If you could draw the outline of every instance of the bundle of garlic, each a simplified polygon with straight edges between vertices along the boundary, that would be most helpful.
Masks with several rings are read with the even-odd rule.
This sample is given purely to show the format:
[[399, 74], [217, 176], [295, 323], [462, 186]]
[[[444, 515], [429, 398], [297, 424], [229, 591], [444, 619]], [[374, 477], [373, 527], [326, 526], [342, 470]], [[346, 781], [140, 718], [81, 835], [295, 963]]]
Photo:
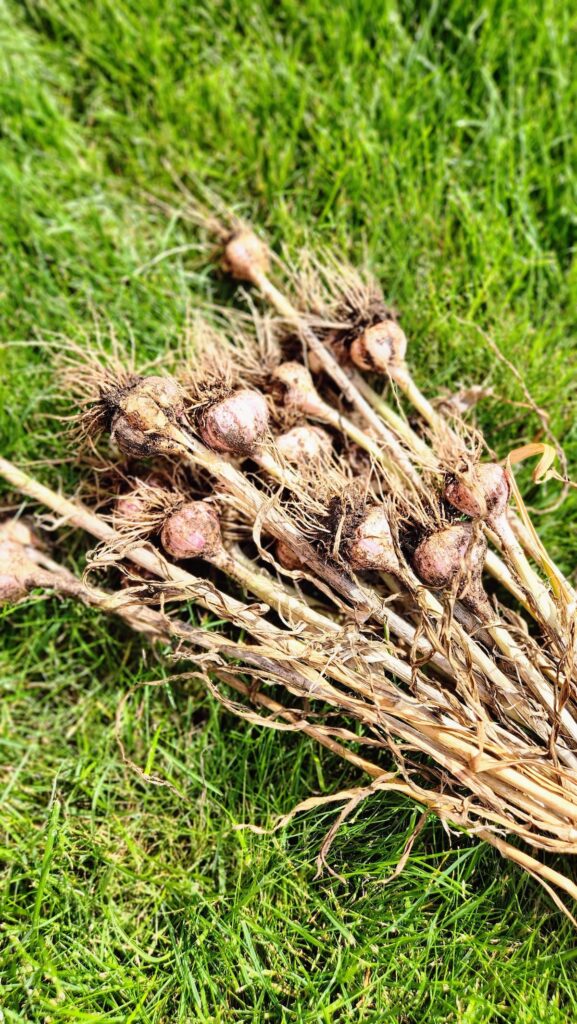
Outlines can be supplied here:
[[[546, 552], [531, 525], [509, 465], [480, 459], [484, 444], [476, 432], [445, 416], [418, 391], [407, 365], [407, 338], [374, 284], [331, 266], [285, 270], [290, 299], [270, 280], [268, 250], [250, 229], [240, 224], [215, 225], [223, 250], [222, 264], [235, 279], [254, 285], [279, 314], [276, 320], [230, 314], [195, 323], [167, 375], [145, 375], [113, 354], [64, 346], [59, 364], [65, 391], [77, 402], [79, 428], [108, 466], [86, 504], [65, 499], [0, 458], [0, 473], [12, 486], [100, 541], [89, 561], [90, 572], [120, 571], [125, 585], [115, 594], [71, 578], [30, 541], [0, 540], [0, 581], [5, 599], [19, 599], [32, 585], [64, 590], [124, 617], [131, 626], [172, 643], [172, 657], [196, 662], [213, 694], [240, 713], [253, 703], [270, 712], [262, 721], [302, 729], [367, 772], [374, 781], [361, 792], [400, 790], [451, 824], [476, 833], [541, 880], [559, 903], [558, 889], [577, 899], [577, 886], [526, 849], [577, 854], [577, 716], [575, 650], [575, 592]], [[410, 422], [376, 390], [379, 373], [401, 390], [416, 411]], [[230, 625], [218, 631], [199, 628], [183, 619], [188, 601]], [[228, 687], [244, 696], [245, 709], [225, 694]]]

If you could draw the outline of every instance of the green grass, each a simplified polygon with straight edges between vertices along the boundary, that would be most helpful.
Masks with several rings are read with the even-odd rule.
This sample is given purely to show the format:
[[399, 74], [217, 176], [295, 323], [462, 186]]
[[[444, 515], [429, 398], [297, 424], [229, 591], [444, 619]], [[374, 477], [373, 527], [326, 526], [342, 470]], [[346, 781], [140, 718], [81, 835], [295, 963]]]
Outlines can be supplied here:
[[[370, 262], [403, 315], [417, 377], [431, 394], [469, 382], [487, 382], [501, 398], [518, 403], [523, 395], [469, 323], [487, 330], [518, 368], [563, 442], [574, 471], [577, 455], [576, 398], [577, 82], [573, 71], [577, 21], [571, 5], [536, 0], [446, 4], [245, 0], [192, 5], [180, 0], [37, 0], [0, 2], [0, 403], [2, 452], [19, 461], [42, 460], [38, 475], [72, 489], [78, 478], [50, 412], [57, 397], [44, 349], [20, 343], [55, 332], [88, 338], [95, 314], [148, 355], [176, 342], [190, 301], [211, 294], [211, 282], [194, 249], [194, 234], [158, 215], [144, 195], [171, 189], [168, 170], [203, 179], [265, 227], [271, 240], [290, 248], [314, 240]], [[312, 812], [273, 836], [258, 836], [232, 827], [241, 822], [268, 823], [307, 795], [353, 784], [358, 777], [305, 738], [259, 730], [228, 715], [191, 684], [144, 687], [167, 671], [120, 626], [69, 603], [35, 597], [2, 615], [2, 772], [1, 1011], [5, 1022], [345, 1022], [570, 1022], [577, 1015], [575, 933], [537, 885], [473, 840], [447, 833], [431, 819], [403, 874], [385, 885], [417, 816], [411, 804], [389, 795], [373, 799], [338, 833], [330, 863], [347, 881], [315, 876], [315, 857], [335, 811]], [[539, 434], [538, 420], [518, 405], [486, 401], [478, 420], [500, 453]], [[568, 572], [576, 566], [577, 502], [574, 497], [538, 524], [546, 541]], [[173, 788], [148, 785], [122, 762], [113, 725], [119, 699], [133, 686], [121, 729], [128, 756], [172, 783]], [[79, 564], [85, 544], [61, 535], [59, 553]], [[521, 476], [529, 499], [544, 504], [557, 492], [554, 484], [538, 490]], [[186, 243], [192, 248], [140, 271], [157, 254]]]

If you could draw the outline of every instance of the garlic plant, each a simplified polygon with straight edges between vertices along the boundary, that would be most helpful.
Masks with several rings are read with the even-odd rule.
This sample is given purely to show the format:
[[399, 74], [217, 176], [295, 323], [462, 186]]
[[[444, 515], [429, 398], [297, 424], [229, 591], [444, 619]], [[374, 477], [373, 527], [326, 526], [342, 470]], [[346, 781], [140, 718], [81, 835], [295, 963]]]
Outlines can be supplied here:
[[[232, 219], [220, 225], [212, 216], [209, 223], [221, 246], [221, 265], [237, 281], [252, 285], [277, 313], [271, 322], [258, 313], [196, 318], [183, 349], [145, 372], [118, 353], [63, 345], [59, 369], [62, 388], [79, 411], [73, 442], [83, 471], [83, 440], [102, 460], [98, 498], [91, 502], [89, 480], [83, 505], [49, 489], [2, 458], [0, 475], [22, 493], [97, 540], [83, 583], [57, 565], [17, 523], [0, 531], [0, 600], [17, 602], [35, 587], [67, 593], [123, 616], [131, 627], [174, 644], [173, 656], [193, 662], [210, 651], [210, 668], [201, 668], [209, 691], [237, 711], [225, 688], [243, 696], [246, 715], [251, 702], [319, 740], [371, 776], [367, 794], [390, 788], [407, 794], [448, 822], [473, 831], [549, 885], [577, 897], [572, 881], [504, 836], [544, 852], [577, 853], [577, 722], [574, 591], [522, 518], [511, 511], [511, 494], [520, 505], [511, 467], [483, 457], [484, 444], [477, 432], [446, 416], [421, 393], [410, 375], [408, 339], [374, 283], [334, 265], [278, 266], [286, 287], [272, 280], [269, 250], [252, 229]], [[376, 389], [379, 375], [401, 391], [417, 413], [411, 422]], [[228, 624], [218, 631], [198, 629], [183, 618], [188, 601]], [[115, 568], [127, 584], [114, 594], [93, 580]], [[371, 750], [371, 758], [359, 755], [359, 743]]]

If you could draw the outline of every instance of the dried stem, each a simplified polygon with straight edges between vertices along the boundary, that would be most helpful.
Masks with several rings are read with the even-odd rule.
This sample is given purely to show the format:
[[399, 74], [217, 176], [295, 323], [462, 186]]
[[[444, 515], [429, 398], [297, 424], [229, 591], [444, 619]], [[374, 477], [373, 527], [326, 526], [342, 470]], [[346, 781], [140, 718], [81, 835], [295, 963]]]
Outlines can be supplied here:
[[[393, 460], [413, 487], [419, 490], [422, 483], [405, 449], [396, 441], [395, 433], [427, 468], [435, 468], [434, 454], [389, 406], [364, 383], [358, 372], [347, 373], [312, 328], [307, 318], [269, 278], [267, 261], [247, 262], [245, 276], [288, 323], [293, 326], [348, 401], [358, 410], [369, 425], [385, 442]], [[521, 602], [534, 608], [540, 621], [560, 635], [559, 621], [555, 603], [544, 584], [523, 554], [523, 547], [547, 575], [553, 570], [571, 615], [575, 616], [577, 596], [563, 575], [545, 551], [534, 531], [528, 528], [519, 517], [509, 512], [511, 524], [498, 533], [528, 598]], [[453, 448], [455, 461], [464, 453], [463, 442], [420, 390], [411, 375], [405, 360], [391, 364], [390, 375], [438, 438], [448, 440]], [[493, 555], [488, 561], [489, 571], [497, 570], [500, 581], [507, 585], [511, 576]], [[512, 580], [511, 590], [514, 595], [518, 589]]]
[[[393, 789], [404, 793], [448, 820], [470, 828], [471, 824], [459, 805], [446, 794], [427, 791], [394, 773], [383, 771], [380, 766], [353, 752], [331, 735], [331, 729], [312, 723], [267, 695], [247, 686], [228, 670], [216, 672], [216, 676], [237, 692], [264, 708], [274, 716], [272, 720], [258, 720], [274, 727], [277, 720], [282, 719], [293, 729], [303, 732], [342, 758], [360, 768], [376, 781], [367, 791], [366, 795], [380, 790]], [[207, 633], [135, 603], [125, 594], [113, 595], [95, 588], [89, 588], [70, 573], [46, 558], [50, 565], [50, 573], [58, 582], [56, 586], [94, 606], [119, 615], [134, 629], [165, 640], [175, 638], [213, 650], [212, 638]], [[481, 838], [493, 845], [505, 856], [517, 863], [547, 886], [551, 884], [577, 899], [577, 888], [568, 878], [496, 835], [491, 828], [485, 827], [475, 829]], [[550, 794], [547, 803], [561, 813], [569, 811], [574, 819], [577, 815], [572, 804], [559, 798], [552, 800]], [[530, 778], [524, 781], [527, 793], [521, 802], [531, 806], [534, 796], [542, 798], [542, 794]], [[508, 785], [517, 781], [515, 772], [505, 769], [501, 774], [509, 779], [505, 784], [497, 780], [497, 790], [510, 796]], [[547, 813], [543, 809], [540, 814], [548, 828], [555, 827], [555, 814]], [[283, 666], [272, 665], [273, 673], [279, 682], [283, 677]], [[355, 790], [335, 795], [332, 800], [352, 799]], [[254, 655], [252, 664], [268, 668], [267, 660]], [[314, 799], [296, 808], [293, 813], [317, 805]], [[481, 774], [487, 773], [489, 759], [485, 756]], [[555, 897], [562, 910], [571, 916], [567, 908]], [[359, 799], [365, 795], [364, 791], [358, 791]], [[463, 742], [456, 740], [458, 750]], [[352, 740], [359, 738], [348, 733]]]
[[[131, 546], [130, 559], [143, 568], [181, 586], [184, 594], [188, 594], [205, 607], [219, 615], [225, 614], [231, 622], [248, 630], [262, 644], [280, 646], [287, 656], [299, 661], [299, 674], [314, 679], [313, 692], [328, 700], [334, 691], [316, 675], [304, 667], [311, 658], [310, 648], [304, 643], [291, 636], [286, 636], [256, 613], [231, 597], [220, 593], [180, 568], [170, 565], [152, 548]], [[113, 529], [92, 513], [44, 487], [0, 458], [0, 473], [23, 492], [47, 505], [73, 523], [108, 543], [118, 543], [121, 538]], [[428, 713], [416, 703], [411, 713], [419, 722], [419, 731], [409, 730], [408, 736], [425, 752], [439, 751], [436, 742], [438, 727], [431, 719], [430, 728], [426, 723]], [[340, 681], [356, 690], [370, 694], [373, 689], [347, 669], [339, 668], [330, 663], [331, 675], [337, 674]], [[450, 731], [445, 740], [451, 750], [463, 749], [460, 741]], [[390, 710], [409, 700], [395, 690]], [[350, 712], [359, 714], [358, 704], [349, 699], [347, 705]], [[384, 696], [381, 692], [378, 703], [381, 710]], [[428, 737], [423, 747], [423, 733]], [[219, 638], [219, 644], [225, 644], [224, 638]], [[241, 645], [237, 645], [237, 650], [243, 649]], [[469, 756], [475, 756], [472, 749]]]

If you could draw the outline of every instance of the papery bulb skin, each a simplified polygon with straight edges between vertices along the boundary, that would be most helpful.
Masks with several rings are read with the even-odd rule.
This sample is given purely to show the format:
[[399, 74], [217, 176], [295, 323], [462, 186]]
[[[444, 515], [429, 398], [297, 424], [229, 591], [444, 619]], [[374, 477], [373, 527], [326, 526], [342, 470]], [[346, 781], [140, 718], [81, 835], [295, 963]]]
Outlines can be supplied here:
[[413, 567], [418, 577], [431, 589], [443, 589], [451, 587], [457, 579], [458, 585], [457, 596], [483, 620], [491, 616], [491, 607], [482, 583], [482, 575], [487, 549], [487, 541], [483, 534], [476, 534], [471, 523], [456, 523], [425, 538], [417, 547], [413, 556]]
[[473, 527], [468, 523], [458, 523], [434, 533], [422, 540], [417, 547], [413, 556], [413, 566], [416, 573], [423, 582], [434, 588], [443, 588], [449, 586], [457, 574], [464, 569], [473, 534]]
[[319, 408], [322, 408], [322, 403], [316, 389], [310, 372], [305, 366], [295, 361], [289, 361], [278, 366], [273, 375], [285, 388], [284, 403], [287, 407], [294, 407], [309, 415], [317, 415]]
[[289, 545], [284, 542], [279, 540], [276, 544], [275, 549], [275, 555], [278, 562], [283, 568], [289, 571], [298, 571], [303, 569], [303, 564], [294, 553]]
[[[146, 457], [157, 454], [165, 454], [174, 451], [176, 447], [170, 436], [165, 435], [164, 431], [169, 425], [166, 417], [159, 432], [149, 429], [144, 429], [134, 425], [133, 418], [129, 415], [120, 410], [113, 418], [110, 430], [110, 437], [113, 444], [123, 453], [132, 457]], [[155, 406], [156, 411], [155, 415], [163, 416], [162, 411]]]
[[382, 374], [388, 373], [395, 367], [404, 363], [407, 347], [407, 338], [400, 326], [393, 319], [385, 320], [366, 328], [352, 343], [350, 347], [350, 359], [360, 369]]
[[170, 377], [152, 375], [144, 378], [133, 389], [136, 393], [152, 399], [160, 408], [170, 411], [177, 419], [184, 411], [184, 399], [182, 390], [177, 381]]
[[127, 389], [118, 393], [117, 402], [118, 412], [115, 420], [124, 415], [128, 425], [132, 430], [160, 434], [167, 432], [171, 426], [184, 416], [184, 398], [180, 387], [174, 379], [157, 376], [151, 376], [139, 379]]
[[246, 389], [241, 389], [205, 409], [202, 414], [199, 429], [200, 436], [206, 445], [214, 451], [235, 455], [250, 455], [254, 450], [266, 437], [269, 431], [270, 413], [265, 397], [259, 392]]
[[241, 228], [232, 234], [225, 244], [222, 263], [224, 268], [231, 276], [237, 280], [248, 282], [254, 282], [259, 275], [268, 274], [270, 267], [270, 260], [267, 247], [251, 228]]
[[310, 461], [319, 461], [331, 455], [332, 447], [332, 439], [326, 431], [319, 427], [312, 426], [297, 426], [276, 438], [276, 443], [279, 453], [289, 462], [295, 464], [305, 464]]
[[499, 518], [505, 513], [510, 498], [510, 485], [506, 469], [494, 463], [479, 463], [460, 476], [449, 479], [445, 486], [444, 495], [446, 501], [463, 514], [490, 522]]
[[356, 526], [351, 537], [347, 540], [346, 551], [352, 569], [356, 571], [377, 571], [395, 573], [399, 571], [399, 564], [395, 549], [387, 513], [384, 507], [377, 505], [370, 509]]
[[141, 429], [133, 429], [124, 413], [120, 412], [113, 417], [110, 428], [110, 437], [112, 444], [116, 446], [120, 452], [129, 455], [144, 455], [148, 454], [148, 445], [145, 434]]
[[145, 433], [162, 433], [170, 427], [170, 421], [165, 411], [154, 398], [144, 392], [134, 390], [125, 396], [120, 405], [121, 412], [126, 418], [128, 424], [133, 430]]
[[212, 561], [223, 549], [222, 538], [219, 518], [213, 507], [205, 501], [185, 503], [166, 519], [160, 534], [161, 543], [166, 553], [177, 561], [198, 558]]

